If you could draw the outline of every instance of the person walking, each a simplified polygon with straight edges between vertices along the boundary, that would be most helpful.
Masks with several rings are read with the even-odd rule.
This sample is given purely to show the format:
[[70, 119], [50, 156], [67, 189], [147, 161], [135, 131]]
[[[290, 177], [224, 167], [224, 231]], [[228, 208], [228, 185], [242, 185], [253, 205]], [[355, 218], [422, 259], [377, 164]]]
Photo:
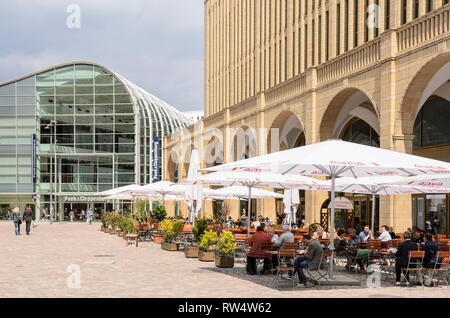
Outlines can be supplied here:
[[92, 223], [93, 215], [94, 214], [92, 210], [93, 209], [88, 209], [87, 214], [87, 223], [90, 224]]
[[23, 215], [23, 219], [26, 223], [26, 235], [29, 235], [30, 233], [31, 223], [34, 219], [32, 210], [30, 206], [28, 205], [24, 211]]
[[15, 228], [15, 233], [16, 235], [20, 235], [20, 225], [22, 222], [22, 220], [19, 208], [17, 207], [13, 209], [13, 220]]

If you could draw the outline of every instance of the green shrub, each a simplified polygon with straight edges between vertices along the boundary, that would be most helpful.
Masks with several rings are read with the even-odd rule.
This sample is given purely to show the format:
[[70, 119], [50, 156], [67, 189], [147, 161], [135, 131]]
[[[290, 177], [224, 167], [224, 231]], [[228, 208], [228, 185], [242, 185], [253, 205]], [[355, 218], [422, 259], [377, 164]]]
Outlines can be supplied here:
[[194, 236], [195, 241], [199, 244], [201, 237], [205, 232], [207, 228], [209, 221], [208, 223], [208, 219], [204, 218], [200, 218], [202, 219], [196, 219], [196, 220], [192, 229]]
[[149, 206], [148, 201], [142, 200], [138, 200], [134, 205], [134, 214], [138, 220], [143, 220], [146, 218], [145, 213], [145, 212]]
[[154, 218], [160, 222], [161, 222], [165, 219], [167, 215], [167, 211], [166, 210], [163, 206], [159, 205], [155, 205], [153, 208], [153, 214]]
[[220, 235], [218, 239], [217, 243], [215, 246], [216, 251], [222, 256], [231, 255], [233, 254], [236, 248], [236, 245], [235, 240], [233, 234], [229, 231], [223, 231]]
[[132, 234], [136, 233], [136, 230], [134, 226], [134, 222], [133, 222], [132, 218], [128, 217], [123, 217], [122, 222], [123, 232], [124, 230], [125, 235], [128, 234]]
[[164, 241], [167, 243], [172, 243], [175, 239], [178, 236], [182, 234], [183, 228], [184, 226], [182, 222], [178, 220], [166, 220], [161, 223], [161, 229], [163, 232], [164, 237]]
[[201, 237], [201, 239], [199, 244], [199, 248], [204, 251], [208, 251], [213, 249], [215, 244], [217, 243], [218, 238], [217, 233], [211, 230], [207, 230]]
[[109, 225], [107, 221], [107, 216], [104, 214], [102, 214], [101, 218], [101, 222], [103, 227], [107, 228]]

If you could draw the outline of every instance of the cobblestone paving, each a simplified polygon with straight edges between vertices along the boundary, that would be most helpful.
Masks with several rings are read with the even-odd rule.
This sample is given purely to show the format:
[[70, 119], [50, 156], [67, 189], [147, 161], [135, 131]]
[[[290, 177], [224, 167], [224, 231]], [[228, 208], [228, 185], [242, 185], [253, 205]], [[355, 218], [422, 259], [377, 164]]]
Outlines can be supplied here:
[[[0, 226], [0, 297], [216, 297], [220, 298], [239, 297], [261, 298], [268, 297], [374, 297], [450, 297], [449, 287], [426, 288], [418, 287], [407, 288], [395, 287], [389, 282], [384, 282], [381, 289], [358, 288], [306, 289], [288, 288], [279, 290], [274, 288], [272, 276], [255, 277], [245, 275], [243, 267], [238, 267], [235, 271], [215, 268], [214, 263], [204, 263], [194, 259], [186, 259], [183, 252], [169, 252], [161, 250], [160, 246], [152, 242], [139, 242], [139, 248], [127, 248], [124, 240], [116, 235], [106, 234], [100, 231], [100, 224], [96, 223], [90, 226], [86, 224], [54, 223], [39, 223], [29, 236], [24, 235], [24, 226], [22, 236], [15, 236], [12, 223], [2, 222]], [[66, 270], [71, 264], [79, 265], [81, 270], [81, 288], [68, 288], [67, 280], [72, 274]]]

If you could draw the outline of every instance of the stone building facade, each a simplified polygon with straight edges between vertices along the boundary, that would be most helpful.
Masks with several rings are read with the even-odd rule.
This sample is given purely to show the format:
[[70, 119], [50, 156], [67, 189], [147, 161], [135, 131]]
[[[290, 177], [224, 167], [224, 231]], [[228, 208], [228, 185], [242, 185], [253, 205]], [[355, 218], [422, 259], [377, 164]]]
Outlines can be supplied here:
[[[206, 0], [205, 5], [205, 119], [177, 134], [167, 138], [165, 145], [166, 159], [170, 156], [185, 159], [189, 157], [189, 147], [199, 148], [204, 155], [220, 157], [215, 163], [204, 159], [203, 167], [247, 157], [337, 138], [450, 162], [450, 131], [446, 124], [450, 119], [450, 4], [445, 0], [407, 0], [403, 1], [375, 0]], [[440, 231], [449, 234], [449, 196], [412, 196], [379, 197], [377, 225], [392, 225], [397, 232], [413, 225], [423, 227], [426, 218], [438, 214], [444, 224]], [[299, 213], [304, 215], [308, 223], [320, 222], [322, 206], [328, 197], [328, 193], [302, 192], [302, 205]], [[176, 181], [185, 179], [189, 163], [170, 159], [165, 162], [164, 179]], [[280, 203], [273, 200], [258, 200], [255, 213], [274, 218], [280, 210]], [[370, 198], [353, 197], [355, 218], [362, 224], [366, 222]], [[211, 152], [212, 147], [219, 139], [223, 144], [223, 154]], [[237, 217], [241, 209], [239, 203], [231, 202], [231, 215]], [[241, 143], [236, 141], [236, 132], [244, 132], [245, 137]], [[213, 213], [212, 203], [206, 203], [206, 213]]]

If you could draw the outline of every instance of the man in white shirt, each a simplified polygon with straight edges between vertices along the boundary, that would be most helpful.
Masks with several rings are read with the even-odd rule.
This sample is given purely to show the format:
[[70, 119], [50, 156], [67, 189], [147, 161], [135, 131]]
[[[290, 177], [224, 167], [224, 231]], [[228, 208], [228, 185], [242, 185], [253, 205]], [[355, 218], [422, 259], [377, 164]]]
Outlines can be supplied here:
[[388, 227], [385, 225], [384, 224], [381, 228], [382, 233], [380, 234], [379, 239], [382, 242], [387, 242], [391, 240], [392, 240], [391, 236], [388, 231]]

